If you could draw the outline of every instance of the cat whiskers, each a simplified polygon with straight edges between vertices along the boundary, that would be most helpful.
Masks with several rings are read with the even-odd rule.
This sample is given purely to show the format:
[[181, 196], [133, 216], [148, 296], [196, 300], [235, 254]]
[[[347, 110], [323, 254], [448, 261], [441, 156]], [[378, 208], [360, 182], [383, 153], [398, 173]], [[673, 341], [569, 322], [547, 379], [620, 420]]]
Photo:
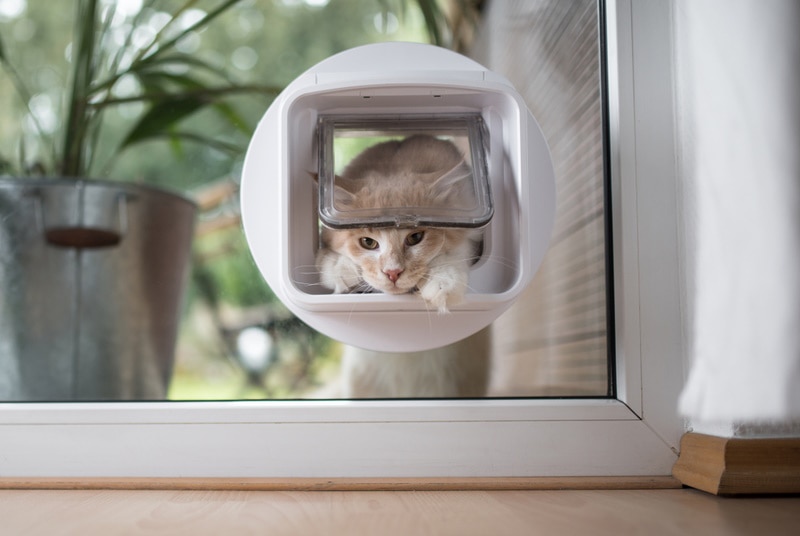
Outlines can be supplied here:
[[485, 256], [485, 263], [493, 263], [503, 267], [511, 269], [515, 271], [519, 269], [519, 264], [518, 260], [510, 258], [497, 256], [495, 255]]
[[348, 289], [347, 294], [366, 294], [380, 292], [376, 289], [363, 280], [361, 280], [354, 286]]
[[[300, 287], [307, 288], [323, 288], [331, 294], [331, 289], [323, 284], [321, 281], [322, 272], [314, 265], [301, 265], [296, 267], [294, 273], [299, 277], [295, 277], [291, 280]], [[362, 279], [355, 285], [347, 289], [346, 294], [365, 294], [378, 292], [377, 290]], [[313, 279], [313, 281], [308, 281], [308, 279]]]
[[321, 271], [314, 265], [301, 265], [296, 267], [294, 271], [295, 277], [292, 278], [292, 282], [299, 287], [308, 289], [313, 288], [323, 288], [328, 290], [321, 281]]

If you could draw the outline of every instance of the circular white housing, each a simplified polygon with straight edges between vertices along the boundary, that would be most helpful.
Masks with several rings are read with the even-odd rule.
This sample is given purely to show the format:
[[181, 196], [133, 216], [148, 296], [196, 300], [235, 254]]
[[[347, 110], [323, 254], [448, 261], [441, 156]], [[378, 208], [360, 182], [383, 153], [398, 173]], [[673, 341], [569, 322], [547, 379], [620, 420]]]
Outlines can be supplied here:
[[[543, 133], [510, 82], [462, 55], [435, 46], [409, 43], [383, 43], [354, 48], [322, 61], [292, 82], [273, 102], [255, 131], [246, 156], [241, 185], [242, 222], [253, 257], [272, 290], [297, 317], [326, 335], [351, 345], [381, 351], [403, 352], [425, 350], [455, 342], [486, 327], [511, 305], [530, 282], [546, 251], [554, 222], [555, 190], [552, 162]], [[428, 117], [432, 120], [455, 114], [479, 114], [486, 129], [485, 158], [494, 213], [483, 231], [482, 256], [470, 271], [469, 290], [463, 302], [442, 315], [428, 307], [418, 295], [358, 294], [333, 294], [321, 286], [313, 263], [320, 239], [317, 187], [311, 176], [320, 167], [317, 129], [320, 117], [396, 117], [399, 123], [406, 117]]]

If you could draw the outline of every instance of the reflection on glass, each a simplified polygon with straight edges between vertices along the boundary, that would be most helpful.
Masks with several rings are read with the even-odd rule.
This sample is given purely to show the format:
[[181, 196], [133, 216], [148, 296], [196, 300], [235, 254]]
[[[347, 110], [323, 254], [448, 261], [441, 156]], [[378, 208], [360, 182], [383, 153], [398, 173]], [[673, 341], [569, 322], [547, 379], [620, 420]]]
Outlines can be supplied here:
[[[489, 223], [493, 211], [485, 152], [488, 146], [484, 138], [485, 127], [480, 114], [438, 114], [424, 117], [384, 118], [379, 115], [361, 116], [324, 116], [319, 119], [318, 134], [320, 150], [319, 183], [319, 214], [323, 224], [334, 229], [361, 227], [413, 227], [418, 226], [479, 228]], [[372, 204], [358, 198], [371, 195]]]
[[[529, 291], [490, 328], [451, 346], [420, 354], [379, 354], [344, 346], [317, 333], [291, 315], [274, 297], [252, 262], [239, 224], [237, 179], [229, 173], [243, 153], [248, 135], [224, 130], [213, 114], [189, 118], [220, 139], [220, 151], [199, 150], [188, 142], [177, 147], [153, 142], [110, 159], [109, 173], [192, 192], [200, 212], [192, 256], [193, 260], [174, 364], [166, 397], [172, 400], [324, 398], [599, 396], [609, 395], [609, 307], [604, 189], [604, 167], [598, 9], [595, 0], [537, 0], [529, 2], [488, 2], [468, 53], [491, 70], [507, 76], [523, 96], [546, 135], [555, 164], [558, 202], [556, 226], [551, 248]], [[381, 1], [332, 2], [320, 7], [307, 2], [248, 1], [219, 19], [220, 24], [182, 44], [197, 47], [197, 56], [219, 65], [229, 61], [242, 80], [286, 84], [308, 66], [337, 51], [378, 39], [423, 40], [422, 17], [412, 9], [381, 17]], [[9, 53], [38, 49], [26, 66], [36, 80], [34, 110], [49, 125], [44, 102], [58, 102], [53, 90], [63, 80], [47, 67], [48, 57], [61, 59], [68, 46], [69, 19], [41, 3], [29, 2], [27, 11], [0, 17], [0, 30]], [[269, 99], [239, 99], [230, 103], [242, 118], [260, 117]], [[5, 133], [9, 118], [0, 118], [0, 160], [19, 149]], [[52, 38], [33, 47], [27, 38], [32, 23], [46, 29]], [[124, 136], [125, 109], [105, 129], [107, 136]], [[0, 106], [15, 107], [8, 80], [0, 77]], [[12, 252], [0, 242], [0, 278], [7, 274]], [[70, 300], [67, 292], [41, 299], [40, 308], [47, 308], [50, 300]], [[55, 362], [41, 376], [57, 374], [69, 367]], [[338, 152], [337, 161], [364, 149], [356, 146]], [[146, 394], [124, 394], [99, 398], [157, 398]], [[42, 393], [37, 399], [64, 400], [69, 395]], [[156, 24], [157, 12], [140, 19], [141, 24]], [[55, 332], [41, 332], [41, 341], [54, 340]], [[393, 21], [380, 26], [378, 35], [372, 20]], [[143, 310], [137, 321], [145, 322], [153, 317]], [[3, 400], [20, 400], [19, 395], [0, 395]], [[238, 144], [240, 152], [225, 152]], [[21, 111], [12, 120], [23, 122]], [[243, 123], [243, 132], [255, 126]]]

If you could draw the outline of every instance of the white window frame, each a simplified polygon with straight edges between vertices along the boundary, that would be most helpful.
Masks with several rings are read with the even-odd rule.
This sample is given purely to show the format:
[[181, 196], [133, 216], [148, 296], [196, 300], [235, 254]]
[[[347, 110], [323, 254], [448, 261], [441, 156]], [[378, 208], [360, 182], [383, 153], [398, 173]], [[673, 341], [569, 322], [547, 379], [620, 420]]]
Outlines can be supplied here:
[[675, 405], [684, 380], [680, 301], [680, 278], [670, 43], [670, 8], [668, 3], [619, 1], [607, 3], [608, 50], [617, 349], [617, 399], [531, 399], [420, 401], [290, 401], [113, 403], [8, 403], [0, 405], [0, 478], [59, 477], [123, 477], [334, 478], [568, 476], [635, 476], [668, 475], [677, 457], [678, 443], [684, 427]]

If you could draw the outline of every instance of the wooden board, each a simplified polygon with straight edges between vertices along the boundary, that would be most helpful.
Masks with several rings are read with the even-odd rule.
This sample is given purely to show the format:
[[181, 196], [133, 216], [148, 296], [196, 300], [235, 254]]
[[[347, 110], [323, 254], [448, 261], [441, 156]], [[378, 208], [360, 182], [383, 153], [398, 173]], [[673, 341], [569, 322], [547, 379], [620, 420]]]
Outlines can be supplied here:
[[628, 490], [602, 491], [339, 492], [251, 491], [0, 490], [0, 533], [7, 535], [153, 535], [182, 534], [195, 536], [270, 534], [417, 536], [520, 535], [571, 535], [616, 536], [634, 534], [666, 536], [796, 535], [800, 520], [800, 498], [767, 497], [726, 500], [693, 489], [632, 491]]
[[521, 477], [495, 478], [332, 478], [327, 479], [299, 478], [94, 478], [0, 478], [0, 489], [87, 489], [214, 490], [334, 491], [412, 491], [507, 490], [551, 490], [574, 489], [588, 490], [653, 489], [672, 489], [682, 487], [678, 481], [668, 476], [654, 476], [650, 477], [633, 476], [629, 477]]
[[684, 484], [717, 495], [760, 494], [779, 494], [800, 493], [800, 438], [725, 438], [687, 432], [682, 438], [680, 457], [673, 469], [673, 475]]

